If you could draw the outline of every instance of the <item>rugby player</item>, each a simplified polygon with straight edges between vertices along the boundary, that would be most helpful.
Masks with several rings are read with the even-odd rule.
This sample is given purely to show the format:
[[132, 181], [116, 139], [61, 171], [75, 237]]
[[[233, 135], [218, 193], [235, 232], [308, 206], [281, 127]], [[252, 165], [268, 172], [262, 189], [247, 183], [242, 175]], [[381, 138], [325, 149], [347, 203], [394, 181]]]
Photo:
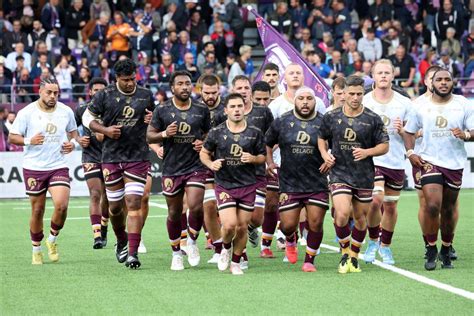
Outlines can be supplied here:
[[[415, 185], [415, 188], [417, 191], [419, 202], [419, 208], [418, 217], [420, 225], [424, 222], [423, 217], [425, 215], [424, 211], [425, 205], [425, 201], [421, 185], [421, 169], [416, 167], [412, 166], [412, 174]], [[428, 68], [425, 74], [424, 82], [428, 90], [422, 95], [421, 95], [414, 101], [416, 105], [422, 105], [425, 101], [431, 97], [432, 93], [432, 80], [434, 73], [442, 68], [436, 65], [433, 65]], [[420, 147], [422, 139], [422, 129], [415, 134], [416, 139], [414, 151], [418, 154]], [[455, 228], [459, 217], [459, 199], [458, 199], [455, 206], [453, 217], [455, 224]], [[457, 255], [455, 249], [451, 243], [450, 250], [450, 255], [452, 260], [457, 260]], [[423, 234], [423, 238], [425, 245], [425, 247], [427, 250], [428, 244]]]
[[[404, 125], [413, 112], [413, 105], [410, 99], [403, 96], [391, 88], [395, 70], [391, 62], [386, 59], [376, 61], [372, 69], [372, 74], [374, 81], [374, 89], [364, 96], [363, 103], [365, 107], [376, 113], [381, 117], [389, 136], [389, 153], [374, 158], [375, 172], [373, 198], [367, 217], [368, 230], [370, 239], [363, 259], [370, 264], [374, 261], [378, 251], [384, 263], [392, 265], [395, 263], [392, 252], [390, 247], [398, 216], [397, 206], [404, 183], [405, 177], [404, 165], [405, 151], [402, 135], [404, 131]], [[383, 212], [380, 211], [383, 205]]]
[[[208, 231], [214, 247], [214, 253], [212, 258], [207, 262], [211, 264], [217, 264], [222, 248], [222, 243], [221, 228], [218, 216], [215, 193], [214, 174], [213, 170], [207, 169], [203, 209], [204, 209], [204, 222]], [[205, 75], [201, 76], [201, 102], [208, 107], [210, 113], [211, 127], [215, 127], [217, 126], [215, 118], [223, 114], [224, 110], [224, 105], [220, 93], [220, 81], [218, 77], [212, 74], [213, 75]]]
[[203, 224], [203, 202], [205, 187], [206, 171], [199, 159], [199, 152], [202, 147], [203, 141], [210, 128], [210, 116], [208, 107], [191, 99], [192, 86], [190, 73], [186, 71], [175, 71], [170, 77], [170, 85], [173, 96], [170, 100], [155, 109], [152, 120], [147, 132], [147, 139], [149, 143], [163, 143], [164, 152], [162, 185], [168, 208], [167, 228], [173, 254], [172, 256], [171, 269], [176, 271], [184, 269], [180, 242], [182, 227], [181, 221], [183, 210], [183, 196], [186, 191], [187, 204], [189, 209], [187, 252], [188, 263], [192, 266], [197, 266], [200, 261], [200, 256], [196, 241]]
[[[150, 90], [137, 85], [135, 76], [136, 66], [130, 58], [124, 58], [116, 63], [114, 67], [117, 82], [96, 94], [83, 116], [82, 124], [94, 132], [105, 134], [102, 150], [102, 168], [106, 189], [106, 193], [109, 203], [110, 219], [117, 238], [116, 255], [118, 261], [133, 269], [139, 268], [141, 264], [138, 258], [137, 252], [141, 238], [141, 233], [144, 223], [143, 214], [140, 210], [150, 163], [149, 158], [149, 149], [146, 141], [147, 117], [154, 108], [154, 99]], [[123, 206], [124, 202], [128, 215], [124, 213]], [[125, 230], [125, 220], [127, 224], [128, 236]]]
[[[318, 147], [325, 162], [331, 168], [329, 177], [330, 181], [330, 188], [335, 208], [335, 228], [341, 249], [342, 255], [338, 269], [339, 273], [356, 272], [361, 271], [358, 261], [358, 256], [361, 245], [365, 237], [367, 228], [366, 216], [372, 200], [372, 196], [374, 173], [373, 157], [385, 154], [389, 151], [388, 135], [381, 119], [377, 114], [363, 106], [362, 101], [364, 94], [364, 80], [356, 76], [349, 76], [346, 80], [345, 96], [346, 100], [344, 106], [327, 113], [323, 118], [318, 139]], [[351, 233], [348, 223], [352, 211], [355, 223]], [[332, 144], [331, 153], [328, 152], [328, 141]]]
[[54, 262], [59, 261], [59, 256], [56, 242], [59, 234], [65, 223], [70, 195], [70, 180], [65, 155], [71, 152], [77, 143], [79, 137], [73, 111], [66, 105], [58, 101], [59, 93], [59, 84], [55, 78], [49, 77], [41, 80], [38, 100], [31, 103], [19, 111], [9, 133], [8, 140], [11, 144], [25, 146], [23, 162], [23, 177], [27, 194], [31, 203], [30, 234], [33, 248], [32, 259], [32, 265], [43, 265], [43, 258], [41, 244], [43, 237], [43, 220], [45, 209], [47, 190], [51, 195], [54, 208], [51, 218], [51, 225], [49, 237], [46, 241], [49, 259]]
[[[273, 117], [269, 108], [265, 106], [254, 105], [252, 98], [252, 88], [249, 78], [243, 75], [240, 75], [233, 78], [232, 87], [233, 92], [241, 94], [245, 102], [245, 110], [244, 115], [248, 124], [257, 128], [262, 132], [262, 136], [267, 131], [273, 121]], [[256, 167], [257, 171], [257, 189], [255, 205], [255, 209], [248, 227], [250, 240], [252, 247], [258, 247], [258, 233], [257, 228], [262, 225], [265, 201], [267, 183], [265, 173], [265, 165], [260, 165]], [[248, 268], [248, 258], [245, 250], [244, 252], [242, 262], [242, 266], [244, 269]], [[227, 119], [225, 114], [216, 118], [216, 123], [219, 124]]]
[[[315, 111], [316, 97], [313, 90], [304, 86], [295, 92], [295, 109], [284, 114], [273, 122], [265, 137], [267, 153], [267, 166], [274, 166], [272, 153], [273, 147], [278, 144], [281, 154], [281, 167], [279, 172], [280, 190], [279, 206], [280, 218], [280, 228], [286, 237], [286, 255], [290, 263], [296, 263], [298, 257], [296, 237], [301, 208], [306, 208], [309, 229], [307, 237], [306, 255], [302, 270], [306, 272], [315, 272], [314, 259], [321, 243], [323, 235], [323, 226], [325, 214], [328, 207], [328, 182], [325, 174], [328, 170], [317, 148], [318, 133], [322, 120], [322, 114]], [[268, 169], [272, 173], [272, 168]]]
[[[455, 229], [455, 207], [462, 181], [463, 168], [467, 157], [463, 142], [471, 140], [474, 134], [474, 116], [468, 100], [464, 97], [452, 93], [454, 86], [452, 74], [448, 70], [440, 69], [433, 74], [432, 83], [432, 95], [419, 105], [415, 116], [407, 122], [405, 127], [406, 133], [404, 138], [407, 156], [414, 167], [421, 168], [421, 183], [425, 202], [421, 226], [424, 237], [428, 243], [426, 253], [425, 270], [436, 270], [438, 256], [443, 268], [453, 268], [450, 251]], [[418, 154], [414, 153], [415, 133], [420, 130], [424, 133]], [[439, 229], [441, 233], [442, 246], [438, 255], [437, 241]]]
[[265, 64], [263, 67], [263, 74], [261, 80], [266, 82], [270, 85], [271, 91], [270, 102], [274, 100], [281, 95], [279, 87], [280, 79], [279, 69], [278, 65], [275, 64], [270, 62], [270, 63]]
[[255, 201], [257, 181], [256, 177], [257, 165], [265, 163], [265, 150], [261, 130], [252, 126], [245, 118], [245, 104], [244, 97], [239, 93], [230, 93], [225, 102], [226, 122], [212, 129], [208, 136], [200, 153], [200, 157], [203, 164], [215, 172], [216, 192], [217, 203], [222, 226], [223, 247], [218, 263], [219, 270], [224, 271], [229, 266], [230, 256], [232, 245], [232, 261], [230, 267], [231, 274], [242, 275], [243, 273], [240, 265], [241, 257], [247, 241], [247, 226], [251, 219]]
[[[90, 198], [89, 210], [91, 223], [93, 232], [93, 249], [100, 249], [106, 246], [107, 240], [107, 225], [101, 225], [108, 223], [109, 214], [107, 198], [105, 192], [105, 187], [101, 167], [102, 145], [104, 135], [99, 133], [92, 133], [88, 128], [84, 127], [84, 135], [78, 140], [82, 148], [82, 165], [84, 172], [84, 176], [89, 190]], [[93, 96], [98, 92], [104, 89], [108, 84], [106, 80], [99, 77], [94, 77], [89, 83], [89, 95], [91, 100], [77, 107], [75, 111], [75, 118], [77, 126], [82, 126], [82, 117], [92, 101]]]

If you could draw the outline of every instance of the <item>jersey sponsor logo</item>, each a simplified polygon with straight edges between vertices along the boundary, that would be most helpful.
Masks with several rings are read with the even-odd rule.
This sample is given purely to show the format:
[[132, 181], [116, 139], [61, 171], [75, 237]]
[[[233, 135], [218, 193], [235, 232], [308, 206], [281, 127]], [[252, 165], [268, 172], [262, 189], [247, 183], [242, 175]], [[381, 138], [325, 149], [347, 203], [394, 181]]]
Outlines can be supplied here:
[[301, 145], [305, 145], [309, 143], [310, 139], [310, 135], [303, 131], [299, 131], [297, 135], [296, 141], [298, 141]]
[[104, 168], [102, 172], [103, 172], [103, 177], [105, 181], [108, 181], [110, 174], [110, 170], [109, 170], [106, 168]]
[[390, 118], [384, 115], [382, 115], [380, 116], [383, 122], [384, 126], [389, 126], [391, 121]]
[[57, 131], [57, 126], [51, 123], [48, 123], [46, 127], [46, 132], [50, 134], [55, 134]]
[[446, 128], [448, 123], [447, 119], [442, 116], [437, 116], [436, 119], [436, 123], [435, 123], [438, 128]]
[[133, 117], [135, 113], [135, 111], [132, 107], [127, 105], [127, 106], [124, 107], [123, 111], [122, 115], [123, 113], [124, 118], [129, 119]]
[[185, 135], [189, 134], [191, 130], [191, 126], [188, 124], [184, 122], [180, 122], [179, 124], [178, 131], [180, 134]]
[[357, 136], [357, 135], [351, 128], [347, 128], [345, 129], [344, 138], [348, 141], [355, 141]]
[[35, 186], [36, 188], [37, 182], [35, 178], [28, 178], [27, 181], [27, 183], [30, 189], [33, 189]]
[[232, 144], [230, 151], [230, 154], [234, 156], [234, 157], [238, 157], [242, 156], [243, 149], [242, 148], [242, 147], [237, 144]]
[[226, 192], [221, 192], [219, 195], [219, 200], [223, 202], [227, 201], [230, 197]]
[[173, 180], [169, 178], [165, 178], [164, 183], [164, 188], [167, 192], [168, 191], [171, 189], [172, 189], [173, 185]]

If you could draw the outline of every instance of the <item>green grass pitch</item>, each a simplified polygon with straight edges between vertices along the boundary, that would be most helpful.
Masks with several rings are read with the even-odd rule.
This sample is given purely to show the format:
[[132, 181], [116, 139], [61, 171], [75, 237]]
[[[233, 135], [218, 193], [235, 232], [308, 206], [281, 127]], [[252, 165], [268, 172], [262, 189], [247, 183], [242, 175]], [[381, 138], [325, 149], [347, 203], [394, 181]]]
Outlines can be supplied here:
[[[318, 272], [310, 274], [301, 272], [304, 250], [300, 245], [300, 261], [294, 265], [282, 262], [283, 253], [275, 251], [277, 259], [259, 259], [257, 249], [249, 248], [250, 269], [241, 277], [218, 271], [216, 266], [205, 263], [212, 255], [212, 251], [204, 250], [204, 237], [200, 236], [201, 265], [192, 269], [185, 261], [186, 269], [180, 272], [170, 271], [170, 254], [165, 222], [166, 209], [151, 206], [143, 235], [149, 253], [140, 256], [142, 267], [134, 272], [117, 263], [113, 251], [114, 235], [109, 233], [109, 243], [104, 250], [92, 250], [92, 234], [88, 218], [88, 199], [72, 197], [66, 225], [58, 238], [60, 261], [54, 264], [49, 262], [44, 244], [45, 265], [32, 267], [28, 223], [30, 210], [28, 200], [0, 200], [0, 256], [1, 276], [0, 315], [79, 314], [112, 314], [117, 315], [146, 314], [211, 315], [234, 314], [330, 314], [443, 314], [458, 315], [474, 313], [474, 301], [413, 280], [373, 265], [360, 264], [364, 272], [358, 274], [338, 275], [336, 270], [340, 256], [326, 249], [316, 259]], [[403, 192], [399, 205], [399, 217], [392, 247], [396, 262], [395, 266], [474, 293], [474, 253], [473, 249], [474, 231], [474, 190], [463, 190], [460, 194], [460, 218], [455, 239], [455, 247], [460, 259], [454, 262], [455, 270], [440, 270], [439, 263], [436, 271], [428, 272], [423, 269], [423, 246], [417, 217], [418, 203], [415, 191]], [[323, 243], [335, 246], [332, 222], [329, 213], [325, 221], [325, 234]], [[165, 204], [162, 196], [152, 196], [152, 202]], [[48, 201], [45, 218], [50, 218], [52, 202]], [[49, 228], [49, 220], [45, 224], [45, 236]]]

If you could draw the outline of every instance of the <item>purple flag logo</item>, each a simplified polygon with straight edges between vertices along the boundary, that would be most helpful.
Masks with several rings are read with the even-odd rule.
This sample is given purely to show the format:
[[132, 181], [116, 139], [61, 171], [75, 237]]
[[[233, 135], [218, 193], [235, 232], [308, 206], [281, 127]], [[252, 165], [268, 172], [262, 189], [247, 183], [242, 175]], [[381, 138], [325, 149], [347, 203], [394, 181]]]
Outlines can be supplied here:
[[[313, 89], [317, 97], [321, 99], [328, 108], [329, 104], [329, 100], [330, 88], [326, 83], [314, 70], [311, 66], [291, 44], [286, 40], [265, 20], [253, 9], [249, 10], [256, 16], [256, 23], [266, 54], [264, 64], [271, 62], [279, 66], [280, 72], [280, 84], [283, 84], [284, 70], [289, 63], [296, 63], [302, 66], [305, 80], [304, 81], [305, 85]], [[255, 80], [259, 80], [262, 76], [262, 67], [258, 73]]]

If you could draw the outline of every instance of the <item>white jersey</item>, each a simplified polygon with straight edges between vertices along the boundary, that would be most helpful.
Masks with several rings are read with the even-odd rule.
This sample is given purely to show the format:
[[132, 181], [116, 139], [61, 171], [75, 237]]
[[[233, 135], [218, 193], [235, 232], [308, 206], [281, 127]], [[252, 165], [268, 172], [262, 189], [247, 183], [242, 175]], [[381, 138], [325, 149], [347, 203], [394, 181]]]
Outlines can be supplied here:
[[419, 153], [422, 159], [437, 166], [453, 170], [463, 169], [467, 158], [467, 154], [464, 145], [464, 141], [453, 136], [451, 129], [456, 128], [463, 130], [470, 130], [474, 129], [474, 121], [473, 106], [465, 97], [458, 95], [453, 95], [451, 100], [445, 104], [434, 103], [431, 99], [428, 99], [417, 108], [416, 115], [406, 123], [405, 130], [410, 133], [414, 133], [421, 129], [423, 130], [423, 135]]
[[[285, 113], [294, 110], [294, 102], [289, 100], [285, 93], [283, 93], [269, 104], [268, 108], [269, 107], [273, 115], [274, 119], [281, 117]], [[316, 101], [315, 110], [320, 113], [324, 115], [326, 112], [326, 108], [323, 101], [320, 98], [316, 97]], [[275, 163], [280, 166], [281, 160], [279, 147], [273, 153], [273, 158]]]
[[56, 108], [53, 112], [46, 112], [41, 109], [37, 100], [19, 111], [11, 129], [10, 133], [21, 135], [26, 138], [30, 138], [39, 133], [45, 136], [43, 145], [31, 145], [25, 146], [24, 154], [23, 167], [27, 169], [39, 171], [47, 171], [67, 167], [64, 155], [60, 153], [62, 147], [62, 143], [67, 140], [67, 132], [71, 132], [77, 129], [73, 111], [69, 107], [62, 103], [58, 102]]
[[374, 165], [387, 168], [402, 170], [404, 169], [405, 152], [406, 152], [403, 139], [394, 126], [394, 122], [398, 117], [402, 122], [406, 122], [410, 116], [414, 115], [413, 105], [410, 99], [405, 97], [397, 92], [393, 91], [393, 97], [386, 103], [381, 103], [375, 99], [373, 91], [365, 95], [363, 99], [363, 105], [378, 114], [382, 119], [389, 135], [389, 151], [385, 155], [373, 157]]
[[[425, 95], [424, 93], [423, 95], [421, 95], [417, 98], [414, 101], [415, 109], [415, 113], [418, 108], [429, 100]], [[419, 154], [420, 147], [422, 142], [422, 137], [418, 137], [415, 141], [414, 153]]]

